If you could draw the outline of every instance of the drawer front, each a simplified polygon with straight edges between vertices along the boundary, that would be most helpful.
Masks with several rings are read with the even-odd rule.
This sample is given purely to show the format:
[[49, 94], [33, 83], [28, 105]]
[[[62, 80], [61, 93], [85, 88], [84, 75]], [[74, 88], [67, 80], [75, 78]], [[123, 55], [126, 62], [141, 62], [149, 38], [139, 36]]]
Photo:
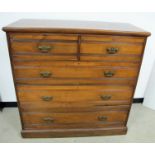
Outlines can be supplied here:
[[127, 55], [131, 55], [135, 54], [137, 55], [141, 55], [141, 54], [143, 50], [143, 46], [138, 44], [134, 45], [130, 44], [126, 44], [112, 43], [81, 43], [81, 53], [84, 54], [94, 54], [111, 55], [125, 55], [123, 54]]
[[120, 36], [114, 36], [108, 35], [94, 36], [89, 35], [85, 36], [82, 36], [81, 47], [80, 45], [81, 51], [81, 55], [80, 60], [85, 61], [108, 61], [127, 62], [139, 62], [141, 61], [141, 57], [143, 50], [145, 40], [146, 39], [142, 37], [138, 37]]
[[[101, 84], [116, 84], [131, 85], [133, 86], [136, 82], [136, 78], [132, 77], [122, 78], [111, 78], [113, 77], [108, 78], [104, 78], [103, 74], [102, 73], [102, 77], [100, 76], [100, 78], [96, 78], [94, 77], [101, 75], [101, 71], [100, 67], [101, 68], [106, 68], [104, 67], [108, 66], [112, 68], [127, 68], [122, 70], [128, 73], [128, 69], [129, 67], [129, 72], [133, 74], [137, 69], [138, 72], [139, 67], [139, 63], [116, 62], [85, 62], [79, 61], [81, 62], [73, 61], [53, 61], [55, 62], [49, 61], [22, 61], [14, 60], [13, 62], [16, 69], [17, 74], [15, 77], [16, 83], [21, 84], [49, 84], [54, 85], [58, 84], [59, 85], [63, 84], [74, 85], [80, 85]], [[39, 71], [37, 72], [32, 70], [32, 66], [36, 68], [40, 68], [39, 70], [41, 69], [40, 67], [44, 66], [42, 69], [45, 68], [45, 70], [49, 69], [53, 73], [51, 69], [52, 67], [56, 71], [54, 77], [52, 76], [48, 78], [44, 79], [45, 78], [40, 77]], [[26, 73], [25, 77], [23, 76], [24, 68], [25, 66], [25, 71], [32, 71], [33, 75], [36, 78], [34, 78], [29, 77], [32, 75]], [[82, 73], [86, 71], [84, 70], [89, 70], [89, 73], [92, 73], [92, 75], [88, 74], [86, 75]], [[87, 79], [86, 76], [90, 76]], [[91, 70], [91, 68], [95, 68], [94, 69]], [[94, 70], [96, 67], [98, 69]], [[23, 67], [23, 72], [22, 69], [22, 65]], [[23, 77], [21, 79], [20, 75], [21, 76]], [[70, 75], [71, 70], [72, 72]], [[98, 75], [96, 75], [97, 72]], [[77, 71], [78, 68], [78, 73]], [[58, 75], [59, 72], [59, 77]], [[63, 75], [66, 74], [65, 76]]]
[[105, 79], [114, 78], [137, 78], [138, 68], [134, 68], [108, 67], [60, 67], [24, 67], [24, 66], [22, 67], [18, 66], [20, 67], [15, 67], [15, 76], [17, 79], [20, 78], [42, 78], [44, 81], [46, 77], [47, 78], [55, 79], [60, 78], [77, 78], [75, 79], [82, 78], [88, 78], [92, 79], [99, 78], [107, 78]]
[[[84, 102], [97, 102], [95, 101], [103, 102], [119, 100], [131, 101], [130, 100], [132, 96], [133, 89], [132, 87], [124, 86], [19, 86], [17, 87], [19, 100], [22, 104], [22, 102], [41, 102], [44, 104], [48, 103], [49, 104], [53, 104], [59, 102], [65, 103]], [[123, 92], [123, 96], [122, 94]]]
[[43, 41], [39, 42], [35, 41], [25, 42], [20, 41], [18, 42], [13, 42], [11, 43], [11, 47], [13, 54], [76, 54], [77, 52], [77, 43], [75, 42], [53, 42], [51, 41], [47, 42]]
[[110, 124], [108, 125], [117, 124], [125, 125], [125, 122], [127, 118], [127, 111], [123, 111], [119, 110], [115, 111], [115, 110], [113, 111], [99, 111], [95, 112], [75, 113], [24, 113], [22, 114], [25, 128], [27, 128], [30, 126], [34, 128], [37, 128], [37, 126], [41, 126], [45, 128], [64, 128], [64, 126], [67, 125], [65, 128], [70, 128], [71, 125], [72, 127], [76, 126], [76, 128], [81, 128], [81, 126], [89, 128], [88, 127], [89, 125], [93, 125], [95, 127], [101, 126], [100, 127], [104, 126], [104, 124]]

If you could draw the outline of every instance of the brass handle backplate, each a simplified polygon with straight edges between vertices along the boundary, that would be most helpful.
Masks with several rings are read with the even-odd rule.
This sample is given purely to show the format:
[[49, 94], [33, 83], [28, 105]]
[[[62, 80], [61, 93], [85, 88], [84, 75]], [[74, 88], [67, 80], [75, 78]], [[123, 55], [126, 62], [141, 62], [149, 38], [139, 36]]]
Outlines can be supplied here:
[[51, 77], [52, 73], [47, 71], [43, 72], [40, 72], [40, 75], [44, 78], [46, 78]]
[[45, 121], [47, 123], [53, 123], [54, 121], [54, 119], [50, 117], [46, 117], [42, 119], [44, 120], [42, 121]]
[[52, 48], [52, 46], [51, 46], [42, 45], [38, 46], [38, 48], [41, 52], [45, 53], [51, 50]]
[[43, 96], [40, 98], [44, 101], [49, 101], [53, 100], [53, 97], [51, 96]]
[[110, 100], [111, 99], [111, 95], [102, 95], [100, 96], [102, 100]]
[[107, 116], [98, 116], [98, 120], [101, 121], [107, 121]]
[[106, 49], [108, 54], [116, 54], [117, 53], [119, 49], [117, 48], [115, 48], [111, 47], [113, 48], [108, 48]]
[[113, 71], [105, 71], [104, 74], [105, 77], [111, 77], [115, 75], [115, 72]]

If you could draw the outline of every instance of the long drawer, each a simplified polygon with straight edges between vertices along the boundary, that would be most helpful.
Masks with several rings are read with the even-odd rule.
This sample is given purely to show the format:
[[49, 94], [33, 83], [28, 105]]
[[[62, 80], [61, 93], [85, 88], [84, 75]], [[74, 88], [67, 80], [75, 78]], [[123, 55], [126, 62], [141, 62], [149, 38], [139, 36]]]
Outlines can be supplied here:
[[127, 118], [128, 112], [128, 110], [121, 110], [117, 109], [119, 110], [113, 110], [109, 111], [103, 110], [104, 111], [84, 112], [85, 113], [80, 112], [72, 113], [73, 112], [63, 113], [57, 113], [59, 112], [53, 113], [35, 113], [31, 112], [27, 113], [22, 113], [22, 117], [24, 122], [24, 128], [41, 129], [59, 128], [87, 128], [91, 126], [92, 127], [102, 127], [115, 125], [120, 126], [120, 125], [124, 126]]
[[16, 66], [15, 69], [15, 77], [18, 78], [41, 78], [44, 80], [46, 79], [44, 78], [49, 78], [53, 79], [60, 78], [88, 78], [92, 79], [99, 78], [107, 78], [105, 79], [112, 78], [137, 78], [138, 68], [134, 68], [118, 67], [64, 67], [42, 67], [35, 67], [31, 66], [27, 67], [23, 66]]
[[[86, 102], [105, 101], [124, 100], [128, 101], [131, 99], [132, 95], [133, 88], [128, 86], [32, 86], [20, 85], [17, 87], [19, 100], [22, 104], [22, 102], [41, 102], [45, 104], [47, 103], [49, 104], [53, 104], [59, 102], [65, 103], [82, 102]], [[123, 96], [122, 94], [123, 92]]]
[[[13, 68], [16, 68], [17, 76], [15, 74], [15, 77], [16, 83], [21, 84], [39, 84], [64, 85], [80, 85], [101, 84], [117, 84], [134, 85], [136, 81], [136, 77], [131, 77], [121, 78], [117, 75], [113, 77], [105, 78], [104, 76], [103, 69], [105, 69], [107, 65], [108, 67], [109, 68], [113, 68], [117, 70], [119, 70], [119, 76], [124, 76], [122, 72], [126, 71], [134, 75], [137, 70], [137, 75], [139, 68], [139, 63], [119, 62], [87, 62], [79, 61], [81, 62], [73, 61], [36, 61], [30, 60], [32, 61], [26, 61], [14, 60], [13, 62], [15, 67]], [[40, 74], [39, 70], [43, 70], [44, 68], [47, 72], [48, 68], [51, 72], [55, 74], [47, 78], [46, 79], [41, 77]], [[84, 74], [89, 73], [88, 76]], [[123, 68], [120, 71], [119, 68]], [[99, 77], [100, 75], [100, 78], [96, 78], [97, 76]], [[23, 74], [23, 73], [24, 71], [27, 71]], [[30, 71], [28, 74], [26, 72]], [[31, 73], [32, 75], [34, 77], [31, 77]], [[54, 69], [54, 72], [51, 70]], [[31, 67], [33, 66], [34, 68]]]

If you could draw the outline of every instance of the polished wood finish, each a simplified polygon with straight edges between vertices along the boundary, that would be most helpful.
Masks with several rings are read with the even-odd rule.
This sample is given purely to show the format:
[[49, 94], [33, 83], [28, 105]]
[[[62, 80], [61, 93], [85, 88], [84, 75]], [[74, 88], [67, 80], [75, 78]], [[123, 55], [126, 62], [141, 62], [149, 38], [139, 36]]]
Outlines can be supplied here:
[[[72, 123], [71, 127], [76, 126], [76, 128], [80, 128], [80, 126], [86, 127], [95, 125], [96, 124], [102, 127], [102, 123], [104, 126], [104, 123], [109, 124], [111, 127], [113, 123], [114, 124], [121, 124], [123, 125], [127, 117], [127, 112], [125, 111], [99, 111], [95, 112], [88, 112], [78, 113], [80, 112], [72, 113], [71, 112], [65, 113], [53, 113], [55, 112], [49, 113], [34, 113], [36, 114], [30, 113], [23, 113], [23, 117], [25, 124], [25, 128], [27, 129], [30, 123], [30, 126], [34, 126], [34, 130], [35, 128], [36, 130], [37, 126], [44, 126], [44, 124], [47, 128], [48, 129], [57, 128], [62, 129], [64, 125], [68, 125], [68, 128], [70, 128], [70, 123], [71, 125]], [[67, 129], [67, 126], [66, 127]]]
[[114, 42], [108, 43], [96, 43], [91, 42], [87, 43], [81, 43], [81, 54], [93, 54], [114, 55], [107, 52], [109, 51], [107, 51], [109, 47], [117, 48], [119, 50], [114, 54], [116, 55], [120, 55], [122, 54], [127, 55], [129, 56], [134, 54], [135, 55], [140, 55], [142, 53], [143, 47], [141, 44], [135, 45], [137, 44], [125, 44], [121, 43], [123, 44], [118, 43], [118, 44]]
[[[49, 54], [73, 54], [77, 53], [77, 45], [76, 43], [58, 42], [53, 43], [49, 42], [45, 42], [41, 41], [43, 42], [14, 42], [10, 45], [12, 45], [12, 52], [15, 54], [40, 54], [44, 53]], [[44, 47], [50, 47], [51, 49], [45, 51], [38, 48], [42, 46], [42, 47], [46, 46]]]
[[48, 32], [53, 33], [51, 32], [58, 33], [66, 33], [77, 34], [81, 33], [88, 34], [107, 34], [120, 35], [139, 36], [148, 36], [151, 34], [150, 33], [145, 31], [142, 29], [127, 23], [115, 23], [105, 22], [85, 21], [81, 21], [53, 20], [42, 20], [26, 19], [22, 19], [9, 25], [3, 28], [4, 31], [9, 32], [24, 32], [41, 32], [45, 33]]
[[[17, 90], [18, 90], [19, 101], [22, 103], [23, 102], [36, 102], [39, 104], [38, 102], [40, 102], [52, 104], [61, 102], [62, 103], [82, 102], [86, 102], [105, 101], [125, 100], [130, 100], [130, 99], [132, 95], [132, 88], [124, 86], [51, 86], [53, 87], [49, 86], [18, 86]], [[42, 98], [46, 96], [51, 97], [51, 99], [47, 101]], [[104, 98], [104, 96], [110, 96], [110, 98], [108, 99]], [[123, 92], [123, 96], [122, 94]]]
[[132, 68], [110, 67], [60, 67], [62, 68], [56, 67], [15, 67], [15, 70], [16, 78], [42, 78], [45, 82], [45, 80], [41, 73], [48, 72], [50, 73], [50, 76], [46, 78], [77, 78], [75, 79], [82, 78], [87, 78], [91, 79], [96, 78], [108, 78], [106, 75], [107, 72], [112, 72], [115, 74], [110, 78], [135, 78], [137, 75], [138, 68]]
[[3, 28], [7, 33], [8, 44], [13, 73], [22, 125], [22, 137], [58, 137], [81, 136], [106, 135], [126, 134], [127, 130], [126, 126], [139, 71], [147, 37], [150, 33], [129, 24], [118, 23], [114, 23], [75, 21], [60, 21], [38, 20], [20, 20]]

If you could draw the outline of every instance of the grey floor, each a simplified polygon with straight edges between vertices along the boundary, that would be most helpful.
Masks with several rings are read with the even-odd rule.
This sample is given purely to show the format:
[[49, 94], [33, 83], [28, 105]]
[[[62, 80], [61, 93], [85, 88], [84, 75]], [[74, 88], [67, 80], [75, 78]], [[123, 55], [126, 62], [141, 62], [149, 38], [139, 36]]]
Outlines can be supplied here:
[[71, 142], [78, 143], [106, 143], [110, 143], [115, 142], [113, 143], [118, 143], [125, 142], [123, 143], [132, 142], [155, 142], [155, 111], [152, 110], [145, 107], [140, 104], [134, 104], [132, 107], [128, 123], [128, 131], [127, 135], [119, 136], [105, 136], [91, 137], [61, 138], [49, 138], [43, 139], [45, 138], [35, 139], [25, 139], [21, 138], [20, 133], [21, 126], [20, 125], [19, 116], [17, 108], [5, 108], [2, 113], [1, 111], [0, 114], [0, 142], [6, 142], [4, 143], [12, 142], [17, 143], [21, 142], [25, 143], [29, 142], [33, 143], [34, 142], [39, 143], [37, 142], [42, 142], [49, 143], [47, 142], [54, 143], [73, 143]]

